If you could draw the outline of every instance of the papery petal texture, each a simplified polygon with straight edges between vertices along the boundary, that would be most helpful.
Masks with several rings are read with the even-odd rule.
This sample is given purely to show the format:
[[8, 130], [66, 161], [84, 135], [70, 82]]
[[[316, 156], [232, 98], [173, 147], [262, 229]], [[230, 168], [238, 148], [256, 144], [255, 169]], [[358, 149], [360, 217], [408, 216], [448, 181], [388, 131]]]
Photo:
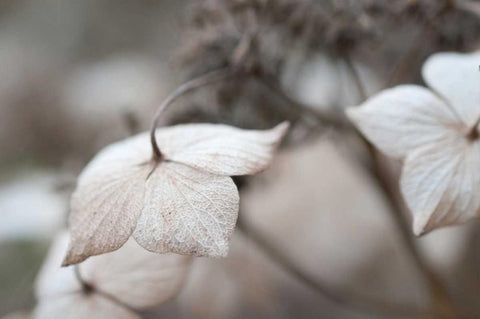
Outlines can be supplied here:
[[159, 129], [156, 134], [159, 145], [168, 159], [188, 165], [213, 174], [233, 176], [255, 174], [267, 168], [271, 161], [275, 150], [289, 126], [286, 121], [269, 130], [244, 130], [225, 125], [197, 124], [179, 125], [171, 128]]
[[425, 81], [433, 91], [416, 86], [400, 86], [383, 92], [366, 101], [361, 107], [349, 110], [348, 115], [366, 137], [381, 150], [390, 155], [405, 160], [401, 178], [401, 191], [413, 215], [413, 226], [415, 235], [421, 235], [439, 227], [461, 223], [479, 216], [480, 200], [480, 174], [478, 170], [480, 159], [479, 125], [480, 117], [480, 53], [467, 54], [453, 53], [439, 53], [430, 57], [423, 66], [422, 73]]
[[413, 226], [415, 235], [421, 235], [438, 227], [461, 223], [466, 221], [478, 215], [480, 206], [480, 173], [478, 169], [480, 165], [480, 143], [476, 142], [472, 143], [462, 137], [457, 137], [449, 140], [425, 146], [411, 153], [406, 159], [401, 178], [401, 188], [407, 203], [413, 214]]
[[225, 256], [238, 213], [238, 192], [229, 175], [255, 174], [265, 169], [271, 161], [275, 150], [288, 129], [288, 123], [282, 123], [269, 131], [243, 130], [223, 125], [205, 124], [187, 124], [157, 130], [156, 138], [164, 158], [158, 162], [154, 160], [148, 131], [107, 147], [94, 158], [80, 175], [77, 188], [72, 196], [70, 221], [71, 243], [63, 265], [78, 263], [91, 256], [113, 251], [121, 248], [136, 229], [135, 237], [139, 243], [147, 249], [156, 252], [173, 252], [198, 256]]
[[91, 180], [83, 179], [72, 197], [71, 204], [70, 228], [72, 236], [70, 248], [64, 262], [65, 265], [81, 262], [90, 256], [113, 251], [121, 247], [128, 239], [135, 229], [137, 220], [140, 215], [144, 199], [144, 184], [149, 172], [148, 167], [132, 166], [125, 166], [124, 170], [112, 171], [104, 175], [100, 169], [97, 175]]
[[349, 108], [346, 113], [364, 135], [386, 154], [398, 158], [402, 158], [409, 152], [420, 146], [450, 137], [457, 134], [456, 130], [461, 124], [460, 120], [444, 101], [428, 90], [420, 86], [408, 85], [402, 85], [382, 92], [369, 99], [360, 107]]
[[146, 201], [134, 235], [137, 242], [147, 250], [159, 253], [169, 252], [197, 256], [207, 256], [218, 257], [225, 256], [228, 251], [228, 244], [236, 223], [239, 204], [239, 197], [237, 189], [231, 178], [227, 176], [215, 175], [194, 169], [182, 164], [172, 163], [167, 163], [155, 171], [147, 182]]
[[444, 98], [467, 126], [472, 126], [480, 116], [480, 73], [479, 69], [480, 61], [480, 53], [467, 54], [455, 53], [450, 53], [437, 53], [428, 58], [422, 69], [422, 74], [426, 84]]
[[93, 257], [78, 267], [83, 279], [90, 284], [134, 309], [146, 309], [160, 305], [177, 295], [182, 287], [190, 268], [191, 257], [174, 254], [165, 254], [159, 255], [146, 251], [131, 238], [121, 249], [111, 253]]
[[[147, 251], [141, 247], [132, 238], [117, 251], [90, 258], [80, 265], [65, 267], [60, 267], [61, 261], [67, 249], [69, 234], [65, 232], [58, 236], [55, 240], [36, 280], [36, 296], [39, 301], [39, 305], [35, 313], [37, 318], [63, 318], [67, 319], [86, 318], [138, 318], [136, 311], [159, 306], [177, 295], [183, 286], [191, 264], [191, 257], [174, 254], [155, 254]], [[82, 283], [86, 283], [94, 289], [88, 292], [83, 289]]]
[[80, 262], [90, 256], [113, 251], [121, 247], [128, 239], [135, 229], [137, 220], [140, 214], [144, 198], [144, 183], [150, 171], [149, 166], [144, 164], [149, 160], [148, 153], [149, 148], [144, 136], [136, 136], [130, 139], [110, 145], [98, 153], [79, 176], [77, 188], [71, 199], [70, 225], [71, 241], [70, 248], [64, 262], [64, 266]]

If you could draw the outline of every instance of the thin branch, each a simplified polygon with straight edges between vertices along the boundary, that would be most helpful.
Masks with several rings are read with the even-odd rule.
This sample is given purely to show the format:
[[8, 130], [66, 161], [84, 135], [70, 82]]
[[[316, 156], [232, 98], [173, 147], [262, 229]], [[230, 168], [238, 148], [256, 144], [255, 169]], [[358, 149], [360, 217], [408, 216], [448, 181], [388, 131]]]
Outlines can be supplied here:
[[150, 132], [150, 137], [153, 153], [153, 160], [158, 162], [163, 159], [163, 155], [157, 143], [155, 133], [160, 117], [168, 106], [175, 102], [180, 97], [198, 88], [225, 80], [235, 76], [239, 75], [245, 61], [252, 47], [256, 31], [252, 31], [243, 34], [231, 56], [229, 65], [223, 68], [211, 71], [190, 80], [177, 87], [160, 105], [155, 113]]
[[[284, 253], [284, 249], [276, 245], [266, 236], [244, 221], [242, 217], [243, 214], [239, 214], [239, 219], [237, 223], [237, 229], [258, 246], [267, 255], [291, 275], [321, 296], [325, 298], [329, 301], [344, 308], [363, 313], [381, 315], [390, 315], [414, 317], [418, 317], [428, 315], [433, 315], [433, 313], [405, 305], [394, 305], [378, 300], [369, 299], [343, 291], [336, 290], [318, 278], [309, 275], [296, 264], [292, 260], [288, 255]], [[439, 318], [452, 318], [447, 315], [435, 314]]]
[[316, 123], [325, 126], [334, 128], [340, 130], [344, 130], [349, 127], [348, 123], [337, 116], [325, 113], [321, 113], [310, 106], [301, 103], [290, 97], [272, 77], [264, 76], [258, 76], [254, 78], [258, 81], [259, 85], [260, 84], [267, 88], [278, 96], [288, 104], [292, 107], [297, 110], [301, 117], [302, 115], [306, 122], [313, 119]]
[[428, 34], [430, 31], [430, 26], [426, 26], [424, 25], [421, 30], [418, 31], [409, 47], [401, 56], [396, 62], [390, 73], [388, 81], [386, 86], [390, 87], [399, 83], [403, 81], [405, 77], [407, 70], [417, 61], [418, 57], [418, 50], [421, 46], [424, 41], [428, 38]]
[[366, 100], [368, 96], [367, 95], [366, 89], [361, 78], [359, 73], [357, 69], [353, 63], [352, 60], [348, 54], [344, 55], [344, 60], [348, 69], [350, 72], [356, 86], [359, 94], [362, 101]]
[[429, 286], [430, 291], [433, 297], [439, 301], [439, 307], [446, 308], [441, 311], [446, 314], [448, 318], [462, 318], [459, 309], [455, 304], [450, 295], [446, 287], [435, 271], [430, 268], [425, 261], [419, 251], [412, 234], [410, 225], [403, 212], [400, 205], [397, 193], [396, 188], [390, 184], [388, 175], [381, 167], [378, 160], [379, 155], [371, 143], [364, 139], [364, 142], [368, 149], [371, 157], [372, 165], [369, 167], [365, 167], [367, 171], [379, 187], [387, 201], [391, 212], [393, 220], [398, 230], [404, 244], [412, 259], [422, 274]]

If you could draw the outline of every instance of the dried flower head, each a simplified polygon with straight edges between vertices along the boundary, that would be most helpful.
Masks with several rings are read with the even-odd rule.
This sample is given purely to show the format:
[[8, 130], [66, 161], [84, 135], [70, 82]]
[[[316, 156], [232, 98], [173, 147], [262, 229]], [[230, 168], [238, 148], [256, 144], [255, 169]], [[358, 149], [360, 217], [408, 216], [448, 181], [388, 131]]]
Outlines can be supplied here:
[[366, 137], [387, 154], [405, 160], [401, 180], [401, 190], [409, 207], [413, 213], [415, 234], [420, 235], [438, 227], [464, 222], [480, 215], [480, 176], [478, 169], [480, 162], [480, 141], [479, 137], [480, 105], [480, 54], [439, 53], [434, 55], [427, 60], [422, 69], [423, 78], [431, 89], [413, 85], [403, 85], [384, 91], [368, 100], [358, 108], [351, 108], [346, 112]]
[[414, 1], [406, 0], [396, 0], [388, 4], [389, 14], [398, 16], [406, 22], [417, 24], [419, 29], [424, 29], [426, 32], [424, 37], [424, 41], [431, 41], [432, 49], [451, 49], [464, 50], [470, 48], [474, 45], [478, 44], [478, 32], [480, 32], [480, 19], [474, 8], [476, 4], [471, 0], [418, 0]]
[[362, 40], [370, 39], [376, 34], [366, 10], [368, 1], [349, 0], [344, 2], [309, 0], [207, 0], [193, 2], [190, 11], [191, 27], [188, 31], [182, 54], [184, 60], [198, 72], [236, 62], [239, 55], [243, 56], [242, 67], [251, 73], [278, 74], [293, 51], [286, 48], [316, 51], [320, 48], [335, 52], [343, 52], [351, 49]]
[[122, 248], [115, 252], [92, 258], [81, 265], [61, 268], [60, 264], [68, 246], [68, 235], [66, 231], [57, 237], [39, 274], [36, 284], [36, 293], [38, 304], [35, 310], [35, 318], [42, 319], [113, 318], [135, 319], [140, 318], [136, 311], [157, 307], [177, 295], [183, 284], [189, 269], [191, 258], [174, 254], [159, 255], [145, 251], [132, 240], [126, 243]]
[[254, 174], [265, 169], [272, 159], [274, 151], [286, 132], [289, 124], [283, 123], [270, 130], [256, 131], [243, 130], [223, 125], [201, 124], [180, 125], [158, 130], [155, 135], [162, 153], [153, 158], [149, 135], [144, 133], [111, 145], [100, 152], [90, 163], [79, 177], [78, 186], [72, 198], [70, 222], [71, 241], [64, 265], [78, 263], [91, 256], [113, 251], [121, 247], [132, 234], [136, 241], [147, 250], [159, 253], [171, 252], [197, 256], [226, 256], [228, 249], [228, 244], [236, 222], [239, 202], [238, 192], [230, 176]]

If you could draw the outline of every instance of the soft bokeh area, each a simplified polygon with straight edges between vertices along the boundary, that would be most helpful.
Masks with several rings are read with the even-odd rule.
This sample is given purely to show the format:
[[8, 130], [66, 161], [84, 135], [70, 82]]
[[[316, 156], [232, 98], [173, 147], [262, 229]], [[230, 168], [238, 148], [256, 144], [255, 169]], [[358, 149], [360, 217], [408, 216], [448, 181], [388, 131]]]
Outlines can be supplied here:
[[[80, 171], [99, 150], [110, 143], [149, 129], [156, 108], [167, 95], [184, 80], [225, 63], [227, 54], [242, 37], [240, 33], [259, 22], [242, 11], [242, 20], [228, 19], [231, 2], [240, 8], [256, 1], [188, 1], [184, 0], [142, 1], [7, 0], [0, 3], [0, 262], [0, 318], [27, 318], [35, 305], [34, 282], [52, 241], [67, 225], [70, 198]], [[356, 137], [323, 128], [320, 133], [298, 123], [311, 121], [313, 114], [292, 114], [284, 97], [272, 94], [255, 81], [226, 81], [214, 94], [206, 87], [174, 104], [162, 120], [163, 125], [182, 122], [204, 122], [225, 123], [245, 128], [267, 128], [285, 119], [295, 122], [285, 143], [268, 170], [254, 177], [236, 179], [240, 189], [240, 220], [262, 234], [281, 251], [282, 257], [294, 262], [298, 270], [349, 300], [357, 298], [376, 301], [397, 310], [370, 311], [328, 298], [290, 270], [246, 232], [235, 230], [228, 257], [224, 259], [196, 258], [180, 294], [160, 307], [141, 313], [146, 318], [428, 318], [412, 315], [409, 309], [429, 309], [432, 303], [431, 292], [403, 241], [388, 204], [374, 180], [361, 168], [367, 153]], [[362, 77], [365, 92], [370, 95], [393, 83], [421, 83], [420, 68], [427, 55], [440, 50], [453, 50], [453, 43], [465, 50], [478, 49], [480, 24], [477, 16], [432, 18], [444, 38], [434, 39], [434, 31], [425, 31], [424, 41], [418, 40], [424, 9], [417, 11], [414, 23], [406, 16], [396, 23], [385, 20], [379, 26], [367, 16], [343, 20], [330, 29], [312, 22], [317, 11], [312, 10], [308, 21], [309, 0], [298, 0], [306, 6], [295, 21], [281, 5], [292, 1], [278, 0], [267, 6], [268, 26], [257, 45], [266, 60], [247, 60], [252, 71], [259, 68], [274, 76], [287, 97], [303, 103], [319, 114], [331, 114], [344, 120], [343, 109], [363, 101], [354, 76]], [[438, 230], [414, 241], [428, 266], [442, 279], [455, 301], [470, 318], [480, 318], [480, 225], [475, 221], [467, 224]], [[348, 61], [359, 71], [355, 76], [350, 73], [340, 49], [351, 44], [356, 49]], [[401, 168], [399, 162], [381, 158], [395, 177]], [[413, 71], [392, 70], [395, 61], [401, 57]], [[295, 22], [300, 33], [284, 35], [283, 23], [294, 31]], [[382, 32], [391, 34], [382, 42], [370, 38]], [[461, 21], [457, 25], [443, 28], [443, 21]], [[320, 44], [302, 45], [312, 42], [317, 31]], [[407, 58], [404, 53], [410, 47], [417, 47]], [[343, 16], [332, 14], [334, 23]], [[326, 4], [328, 15], [335, 10]], [[356, 1], [342, 1], [354, 7]]]
[[58, 232], [66, 227], [70, 193], [75, 186], [76, 176], [90, 158], [101, 148], [110, 142], [124, 138], [136, 131], [147, 129], [156, 106], [179, 79], [173, 56], [180, 36], [185, 1], [130, 1], [121, 3], [114, 1], [3, 1], [0, 7], [0, 66], [2, 77], [0, 84], [0, 255], [0, 317], [12, 311], [31, 308], [34, 304], [32, 289], [35, 278], [51, 241]]

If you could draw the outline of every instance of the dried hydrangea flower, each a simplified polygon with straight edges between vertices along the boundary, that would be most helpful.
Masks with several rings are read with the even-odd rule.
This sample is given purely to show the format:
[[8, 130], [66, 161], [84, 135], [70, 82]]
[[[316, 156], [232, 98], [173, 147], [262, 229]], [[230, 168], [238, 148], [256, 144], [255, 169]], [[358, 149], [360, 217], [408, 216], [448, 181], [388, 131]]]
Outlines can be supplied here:
[[479, 216], [480, 200], [480, 148], [479, 131], [480, 109], [480, 54], [439, 53], [430, 57], [424, 65], [422, 71], [423, 77], [430, 89], [413, 85], [403, 85], [384, 91], [368, 100], [359, 108], [351, 108], [346, 112], [350, 118], [367, 138], [388, 155], [405, 160], [401, 178], [401, 191], [413, 215], [413, 227], [415, 235], [421, 235], [438, 227], [460, 223]]
[[67, 248], [68, 240], [68, 235], [66, 231], [57, 237], [37, 278], [36, 285], [36, 295], [39, 302], [34, 313], [36, 319], [49, 319], [112, 318], [136, 319], [141, 317], [134, 310], [142, 310], [156, 307], [177, 295], [183, 285], [191, 263], [191, 257], [174, 254], [159, 255], [144, 250], [133, 240], [128, 241], [122, 248], [114, 252], [92, 258], [81, 265], [73, 267], [61, 268], [59, 266]]
[[89, 257], [118, 249], [133, 235], [137, 242], [147, 250], [159, 253], [172, 252], [189, 255], [218, 257], [227, 255], [229, 241], [237, 219], [239, 200], [238, 191], [230, 176], [252, 174], [262, 171], [269, 165], [275, 149], [288, 129], [288, 123], [283, 123], [272, 129], [264, 131], [243, 130], [223, 125], [203, 124], [180, 125], [157, 130], [154, 137], [162, 151], [152, 158], [152, 148], [148, 134], [144, 133], [106, 147], [90, 163], [79, 177], [78, 186], [72, 198], [70, 224], [72, 239], [63, 265], [78, 263]]

